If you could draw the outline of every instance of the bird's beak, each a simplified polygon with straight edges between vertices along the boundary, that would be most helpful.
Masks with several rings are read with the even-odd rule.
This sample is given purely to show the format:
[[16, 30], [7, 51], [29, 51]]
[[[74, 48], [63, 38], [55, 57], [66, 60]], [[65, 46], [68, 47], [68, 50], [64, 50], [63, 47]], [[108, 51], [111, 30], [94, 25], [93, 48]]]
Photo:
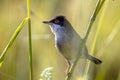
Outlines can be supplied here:
[[43, 23], [47, 24], [51, 24], [50, 23], [49, 21], [43, 21]]

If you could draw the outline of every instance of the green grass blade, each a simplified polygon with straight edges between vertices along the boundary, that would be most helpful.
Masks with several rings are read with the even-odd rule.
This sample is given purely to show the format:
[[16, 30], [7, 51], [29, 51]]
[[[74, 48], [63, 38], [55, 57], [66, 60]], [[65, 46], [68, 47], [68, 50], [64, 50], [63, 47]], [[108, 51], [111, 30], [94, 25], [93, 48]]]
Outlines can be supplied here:
[[28, 20], [28, 18], [25, 18], [15, 31], [7, 45], [3, 51], [0, 57], [0, 67], [1, 67], [6, 54], [6, 53], [8, 50], [12, 45], [19, 33], [24, 26]]
[[[87, 40], [92, 27], [94, 23], [96, 18], [102, 7], [104, 2], [106, 1], [104, 0], [102, 0], [102, 3], [101, 0], [98, 0], [97, 4], [92, 16], [91, 17], [90, 21], [88, 25], [88, 29], [87, 30], [84, 38], [83, 39], [82, 43], [81, 43], [79, 51], [83, 52], [82, 51], [85, 46]], [[70, 77], [69, 75], [65, 77], [67, 78], [64, 80], [71, 80], [71, 75], [72, 75], [76, 65], [77, 65], [77, 63], [80, 57], [80, 55], [78, 54], [74, 63], [72, 67], [71, 68], [70, 73]], [[85, 73], [85, 77], [84, 78], [88, 77], [87, 76], [88, 71], [90, 63], [91, 62], [89, 62], [86, 67], [85, 71], [84, 75]], [[79, 53], [80, 53], [81, 52], [79, 52]]]
[[30, 80], [33, 80], [33, 66], [32, 63], [33, 65], [32, 60], [32, 42], [31, 37], [32, 39], [31, 32], [31, 21], [29, 17], [28, 22], [28, 27], [29, 39], [29, 57], [30, 69]]
[[[97, 40], [98, 34], [101, 26], [99, 25], [98, 25], [97, 30], [95, 36], [92, 47], [91, 49], [92, 49], [90, 53], [93, 54], [95, 49], [95, 45]], [[99, 4], [97, 10], [95, 12], [95, 16], [97, 16], [101, 9], [105, 1], [106, 0], [102, 0]], [[85, 73], [84, 79], [88, 78], [87, 77], [88, 71], [89, 71], [90, 63], [92, 62], [89, 61], [86, 66], [85, 72], [84, 75]], [[104, 16], [104, 14], [103, 13], [105, 8], [103, 9], [101, 14], [103, 14], [100, 16], [99, 23], [98, 24], [100, 24]]]
[[30, 16], [31, 18], [30, 9], [31, 11], [30, 7], [31, 5], [30, 0], [27, 0], [27, 7], [28, 19], [29, 17], [28, 22], [28, 27], [29, 41], [29, 56], [30, 70], [30, 80], [33, 80], [33, 69], [32, 56], [32, 41], [31, 37], [32, 39], [31, 30], [31, 20]]

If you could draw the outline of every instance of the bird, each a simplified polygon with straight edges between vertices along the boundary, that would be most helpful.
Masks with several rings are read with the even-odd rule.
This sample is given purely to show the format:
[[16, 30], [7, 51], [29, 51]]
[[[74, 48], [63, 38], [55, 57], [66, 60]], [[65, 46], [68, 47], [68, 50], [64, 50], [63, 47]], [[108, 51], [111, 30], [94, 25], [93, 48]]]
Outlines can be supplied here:
[[83, 49], [83, 52], [80, 53], [80, 47], [82, 40], [82, 39], [72, 26], [70, 22], [67, 20], [65, 16], [59, 15], [61, 16], [57, 16], [52, 19], [48, 21], [43, 21], [43, 23], [48, 24], [50, 27], [52, 32], [55, 36], [55, 46], [57, 49], [59, 51], [66, 61], [68, 65], [68, 67], [67, 72], [68, 72], [71, 66], [75, 61], [79, 53], [80, 55], [80, 57], [84, 57], [84, 58], [89, 60], [96, 64], [101, 64], [102, 62], [101, 60], [97, 58], [92, 56], [89, 54], [88, 55], [88, 51], [86, 45], [85, 46]]

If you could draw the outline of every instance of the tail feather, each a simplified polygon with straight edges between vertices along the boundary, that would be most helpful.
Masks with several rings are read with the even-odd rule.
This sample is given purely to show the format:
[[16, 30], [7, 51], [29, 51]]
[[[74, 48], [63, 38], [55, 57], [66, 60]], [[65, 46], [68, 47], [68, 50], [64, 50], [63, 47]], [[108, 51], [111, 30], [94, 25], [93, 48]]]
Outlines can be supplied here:
[[94, 63], [97, 64], [101, 64], [102, 62], [102, 61], [90, 55], [88, 55], [88, 59]]

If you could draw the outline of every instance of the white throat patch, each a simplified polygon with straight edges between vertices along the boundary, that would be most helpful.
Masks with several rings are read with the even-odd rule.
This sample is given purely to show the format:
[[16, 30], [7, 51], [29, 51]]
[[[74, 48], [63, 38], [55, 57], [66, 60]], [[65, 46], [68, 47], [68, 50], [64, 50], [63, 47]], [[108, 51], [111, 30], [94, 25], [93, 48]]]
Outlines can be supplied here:
[[65, 28], [60, 26], [60, 25], [55, 24], [51, 24], [50, 27], [52, 31], [55, 35], [60, 34], [64, 31], [65, 31]]

